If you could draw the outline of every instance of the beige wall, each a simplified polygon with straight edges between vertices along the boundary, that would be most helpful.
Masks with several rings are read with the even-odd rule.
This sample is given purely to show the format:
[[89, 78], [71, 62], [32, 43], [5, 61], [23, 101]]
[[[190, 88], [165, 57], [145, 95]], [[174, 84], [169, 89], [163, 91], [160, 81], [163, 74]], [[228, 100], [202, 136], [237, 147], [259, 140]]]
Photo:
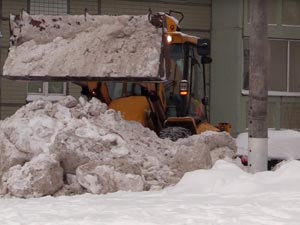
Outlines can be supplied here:
[[83, 14], [85, 10], [86, 7], [87, 9], [89, 14], [98, 14], [98, 2], [101, 2], [97, 0], [84, 0], [86, 1], [78, 0], [70, 0], [70, 14]]
[[112, 14], [110, 15], [119, 14], [147, 14], [150, 7], [153, 12], [167, 12], [171, 9], [176, 11], [180, 11], [184, 13], [185, 17], [182, 23], [182, 27], [187, 29], [200, 30], [210, 30], [210, 22], [211, 10], [210, 1], [206, 1], [200, 0], [195, 4], [178, 4], [162, 3], [158, 1], [136, 1], [114, 0], [108, 0], [102, 1], [101, 12], [103, 14]]

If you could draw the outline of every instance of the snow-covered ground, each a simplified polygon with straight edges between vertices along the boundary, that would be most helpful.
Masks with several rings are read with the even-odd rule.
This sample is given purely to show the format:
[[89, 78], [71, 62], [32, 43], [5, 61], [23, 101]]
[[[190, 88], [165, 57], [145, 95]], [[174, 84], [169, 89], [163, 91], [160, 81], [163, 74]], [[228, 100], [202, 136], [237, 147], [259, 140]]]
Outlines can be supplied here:
[[[59, 225], [92, 225], [96, 224], [107, 225], [168, 225], [184, 224], [191, 225], [210, 224], [231, 225], [236, 224], [251, 225], [256, 224], [277, 225], [295, 225], [300, 223], [300, 162], [295, 160], [283, 163], [276, 171], [270, 171], [253, 174], [248, 174], [232, 163], [220, 159], [211, 170], [202, 170], [186, 173], [178, 184], [160, 191], [140, 192], [119, 192], [102, 195], [87, 194], [74, 196], [48, 197], [29, 199], [0, 199], [0, 225], [41, 225], [48, 225], [52, 224]], [[290, 140], [292, 131], [271, 131], [270, 136], [271, 140], [276, 141], [276, 132], [280, 137], [280, 145], [289, 149], [296, 149], [300, 144], [300, 138], [292, 144]], [[278, 146], [269, 144], [271, 153]], [[237, 141], [239, 145], [243, 142], [238, 137]]]

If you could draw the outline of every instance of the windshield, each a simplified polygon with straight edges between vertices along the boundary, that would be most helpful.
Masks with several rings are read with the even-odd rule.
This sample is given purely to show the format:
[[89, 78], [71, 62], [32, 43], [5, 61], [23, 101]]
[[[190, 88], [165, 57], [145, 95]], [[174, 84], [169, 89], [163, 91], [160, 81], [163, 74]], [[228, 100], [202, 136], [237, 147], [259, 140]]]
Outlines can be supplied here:
[[149, 96], [149, 92], [154, 93], [156, 92], [156, 86], [154, 82], [119, 82], [111, 81], [109, 82], [105, 82], [108, 90], [109, 96], [112, 100], [117, 99], [122, 97], [135, 96]]
[[[183, 46], [182, 44], [170, 45], [170, 78], [166, 85], [166, 94], [168, 109], [168, 116], [182, 116], [205, 117], [204, 109], [201, 101], [204, 96], [204, 85], [203, 78], [202, 69], [200, 65], [200, 58], [194, 46], [190, 45]], [[187, 96], [180, 96], [180, 80], [187, 80], [189, 85], [189, 91]], [[185, 65], [188, 68], [184, 68]]]

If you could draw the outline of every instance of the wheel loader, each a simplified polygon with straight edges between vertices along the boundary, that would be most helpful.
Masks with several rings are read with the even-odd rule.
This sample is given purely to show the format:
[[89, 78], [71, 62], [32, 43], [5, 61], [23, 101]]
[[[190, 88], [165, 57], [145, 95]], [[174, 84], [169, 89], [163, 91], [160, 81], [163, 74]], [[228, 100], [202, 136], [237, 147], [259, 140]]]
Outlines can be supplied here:
[[81, 94], [87, 96], [88, 99], [95, 97], [106, 103], [110, 108], [121, 112], [124, 119], [132, 121], [136, 121], [153, 130], [162, 138], [169, 138], [174, 141], [178, 139], [209, 130], [230, 132], [230, 123], [221, 123], [216, 126], [209, 124], [207, 116], [207, 106], [208, 102], [206, 88], [205, 65], [211, 63], [209, 40], [185, 34], [180, 31], [180, 24], [184, 17], [181, 12], [173, 11], [154, 14], [150, 9], [148, 15], [142, 16], [112, 16], [90, 15], [86, 12], [82, 16], [66, 15], [56, 16], [30, 15], [23, 11], [17, 16], [10, 15], [11, 48], [3, 69], [3, 76], [14, 80], [47, 81], [71, 81], [81, 87]]

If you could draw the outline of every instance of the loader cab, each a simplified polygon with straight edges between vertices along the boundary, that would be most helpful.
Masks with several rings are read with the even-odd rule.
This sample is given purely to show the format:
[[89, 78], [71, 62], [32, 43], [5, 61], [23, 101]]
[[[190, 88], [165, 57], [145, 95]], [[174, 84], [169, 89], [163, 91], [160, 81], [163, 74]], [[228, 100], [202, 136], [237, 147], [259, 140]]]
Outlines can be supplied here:
[[187, 116], [196, 117], [202, 120], [206, 120], [206, 102], [205, 73], [204, 73], [201, 55], [199, 55], [199, 49], [196, 45], [189, 43], [184, 43], [182, 44], [173, 44], [169, 46], [170, 50], [170, 74], [169, 79], [166, 86], [167, 110], [167, 115], [173, 117], [183, 117]]
[[[135, 96], [137, 100], [137, 96], [146, 96], [148, 100], [159, 99], [160, 117], [162, 123], [164, 119], [171, 117], [192, 117], [197, 119], [197, 121], [207, 121], [206, 104], [205, 71], [203, 67], [206, 63], [203, 63], [203, 52], [199, 51], [198, 45], [187, 42], [186, 43], [170, 44], [168, 49], [169, 51], [169, 73], [168, 80], [162, 83], [148, 82], [113, 81], [104, 83], [107, 88], [107, 95], [102, 90], [99, 98], [103, 101], [106, 95], [112, 100], [105, 101], [107, 104], [120, 111], [127, 111], [128, 104], [132, 105], [128, 108], [132, 109], [133, 101], [134, 98], [127, 99], [129, 97]], [[146, 105], [146, 103], [135, 103], [137, 104]], [[147, 100], [142, 100], [146, 102]]]
[[[205, 79], [203, 71], [203, 66], [201, 63], [201, 57], [198, 53], [197, 46], [189, 43], [182, 44], [173, 44], [169, 46], [170, 66], [170, 72], [169, 79], [163, 83], [125, 82], [105, 82], [108, 89], [108, 93], [111, 99], [114, 100], [131, 96], [146, 96], [152, 98], [156, 95], [161, 101], [163, 110], [165, 111], [166, 117], [184, 117], [188, 116], [200, 119], [201, 121], [206, 120], [205, 100], [206, 96], [206, 92], [204, 84], [205, 83]], [[160, 86], [163, 86], [164, 90], [159, 92]]]

